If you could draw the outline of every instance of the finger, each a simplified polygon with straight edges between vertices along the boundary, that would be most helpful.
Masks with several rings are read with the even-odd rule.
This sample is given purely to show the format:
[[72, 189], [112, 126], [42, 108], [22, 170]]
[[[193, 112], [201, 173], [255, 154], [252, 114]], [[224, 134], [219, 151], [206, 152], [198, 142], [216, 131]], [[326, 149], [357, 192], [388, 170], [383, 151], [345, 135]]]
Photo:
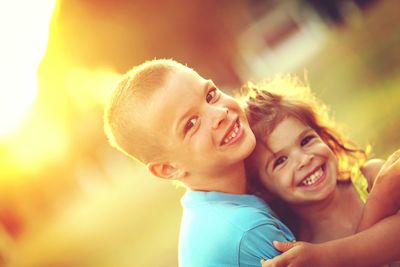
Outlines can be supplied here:
[[285, 242], [273, 241], [273, 244], [276, 249], [281, 252], [285, 252], [294, 247], [296, 243], [296, 241], [289, 242]]
[[281, 256], [277, 256], [272, 259], [262, 259], [261, 261], [262, 267], [284, 267], [288, 266], [287, 260], [283, 257]]
[[262, 267], [268, 267], [268, 262], [267, 261], [269, 260], [261, 259], [260, 262]]

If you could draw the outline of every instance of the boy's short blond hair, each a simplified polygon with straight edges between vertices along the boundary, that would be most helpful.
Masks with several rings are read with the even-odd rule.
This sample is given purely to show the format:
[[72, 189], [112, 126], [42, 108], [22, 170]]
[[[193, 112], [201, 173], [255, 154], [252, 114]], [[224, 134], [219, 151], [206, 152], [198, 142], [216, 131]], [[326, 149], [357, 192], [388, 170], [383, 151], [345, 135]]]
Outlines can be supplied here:
[[110, 144], [127, 155], [143, 163], [147, 163], [151, 160], [157, 159], [165, 155], [165, 148], [154, 136], [147, 122], [143, 120], [143, 115], [150, 109], [149, 105], [152, 95], [164, 86], [170, 74], [176, 70], [185, 66], [171, 59], [155, 59], [144, 63], [133, 68], [124, 75], [117, 85], [110, 99], [106, 105], [104, 116], [104, 120], [105, 132], [109, 140]]

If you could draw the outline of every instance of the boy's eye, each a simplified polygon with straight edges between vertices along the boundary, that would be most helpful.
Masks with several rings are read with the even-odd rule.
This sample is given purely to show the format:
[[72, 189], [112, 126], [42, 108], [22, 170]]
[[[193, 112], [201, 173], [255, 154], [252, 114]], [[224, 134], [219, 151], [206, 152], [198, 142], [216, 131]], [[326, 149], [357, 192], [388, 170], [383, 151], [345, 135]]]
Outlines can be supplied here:
[[302, 139], [300, 145], [303, 146], [307, 145], [311, 140], [315, 138], [315, 136], [311, 135], [309, 135]]
[[207, 93], [206, 98], [206, 102], [208, 103], [212, 102], [212, 100], [216, 97], [217, 93], [217, 92], [216, 88], [213, 88]]
[[193, 117], [189, 119], [185, 125], [184, 130], [184, 132], [185, 134], [195, 126], [198, 120], [198, 117]]
[[273, 169], [274, 169], [285, 162], [287, 160], [287, 156], [282, 156], [278, 157], [274, 162], [273, 165]]

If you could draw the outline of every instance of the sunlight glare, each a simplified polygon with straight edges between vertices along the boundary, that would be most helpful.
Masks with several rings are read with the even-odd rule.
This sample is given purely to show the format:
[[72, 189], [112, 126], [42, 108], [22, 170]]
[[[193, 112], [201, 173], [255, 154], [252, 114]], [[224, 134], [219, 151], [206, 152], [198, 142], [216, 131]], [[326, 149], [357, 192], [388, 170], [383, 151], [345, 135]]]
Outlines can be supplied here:
[[0, 90], [0, 137], [8, 135], [16, 131], [21, 124], [35, 100], [38, 88], [37, 75], [38, 68], [47, 46], [49, 27], [52, 14], [55, 7], [55, 0], [15, 0], [0, 2], [0, 31], [2, 39], [0, 46], [0, 72], [2, 76]]

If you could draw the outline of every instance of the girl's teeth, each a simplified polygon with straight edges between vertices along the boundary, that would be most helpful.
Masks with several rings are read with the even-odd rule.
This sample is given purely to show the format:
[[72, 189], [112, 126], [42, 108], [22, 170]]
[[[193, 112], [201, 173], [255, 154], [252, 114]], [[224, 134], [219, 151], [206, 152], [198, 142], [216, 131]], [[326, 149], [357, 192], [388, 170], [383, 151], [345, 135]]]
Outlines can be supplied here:
[[322, 168], [320, 168], [320, 169], [312, 174], [306, 179], [302, 181], [303, 186], [304, 185], [308, 185], [306, 186], [312, 185], [322, 176], [323, 172]]

